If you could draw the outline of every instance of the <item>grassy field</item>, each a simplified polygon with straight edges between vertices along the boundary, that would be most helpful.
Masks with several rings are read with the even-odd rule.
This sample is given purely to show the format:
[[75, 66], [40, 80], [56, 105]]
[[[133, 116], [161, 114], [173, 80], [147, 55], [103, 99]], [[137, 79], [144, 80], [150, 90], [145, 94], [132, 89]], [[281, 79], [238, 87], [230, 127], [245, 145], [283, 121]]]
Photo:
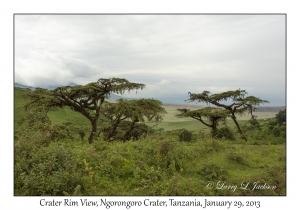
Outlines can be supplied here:
[[[78, 141], [63, 140], [42, 145], [22, 140], [15, 143], [15, 195], [104, 195], [109, 196], [114, 195], [127, 196], [150, 195], [162, 196], [191, 195], [195, 196], [208, 195], [286, 195], [286, 174], [285, 170], [286, 158], [285, 145], [249, 145], [236, 142], [209, 140], [189, 142], [180, 142], [173, 139], [158, 139], [152, 137], [137, 141], [130, 141], [126, 143], [116, 142], [108, 143], [101, 141], [97, 141], [90, 145], [84, 142]], [[236, 190], [220, 189], [217, 183], [226, 183], [226, 185], [237, 186]], [[254, 189], [255, 184], [273, 186], [269, 189]], [[243, 183], [249, 183], [248, 189], [241, 189]], [[208, 184], [214, 183], [213, 188]]]
[[[164, 106], [167, 112], [167, 113], [164, 117], [163, 121], [157, 125], [157, 128], [162, 128], [166, 131], [169, 131], [177, 129], [185, 128], [185, 129], [193, 131], [198, 130], [207, 131], [208, 129], [207, 127], [200, 122], [194, 119], [190, 118], [179, 118], [175, 115], [180, 113], [176, 110], [180, 108], [185, 108], [193, 110], [196, 109], [200, 109], [206, 106], [197, 105], [185, 104], [179, 105], [181, 104], [168, 104]], [[261, 119], [261, 120], [265, 119], [274, 118], [278, 111], [277, 112], [273, 111], [274, 112], [256, 112], [253, 114], [257, 116], [257, 119]], [[251, 116], [247, 114], [242, 116], [237, 116], [238, 121], [245, 121], [245, 122], [251, 118]], [[227, 125], [230, 127], [234, 128], [235, 127], [233, 121], [230, 119], [227, 120]], [[149, 125], [153, 126], [154, 124], [153, 123], [149, 123]]]
[[[82, 139], [77, 131], [84, 128], [89, 132], [89, 122], [80, 114], [75, 112], [68, 108], [60, 109], [52, 109], [48, 114], [51, 123], [28, 126], [18, 123], [27, 116], [23, 106], [28, 102], [22, 97], [27, 90], [15, 89], [14, 108], [15, 127], [14, 150], [14, 196], [39, 195], [82, 195], [86, 196], [99, 195], [163, 196], [190, 195], [196, 196], [207, 195], [259, 196], [270, 195], [282, 196], [286, 195], [286, 154], [285, 133], [279, 133], [285, 130], [277, 125], [271, 125], [277, 112], [257, 112], [260, 125], [259, 129], [245, 126], [249, 116], [238, 117], [239, 122], [246, 129], [249, 140], [245, 141], [234, 131], [236, 136], [235, 140], [225, 139], [220, 140], [212, 139], [209, 134], [209, 130], [196, 120], [177, 118], [176, 108], [189, 108], [185, 105], [166, 105], [167, 114], [156, 129], [162, 128], [167, 131], [143, 137], [135, 141], [131, 140], [125, 143], [119, 141], [107, 142], [100, 137], [95, 139], [94, 144], [88, 144], [87, 135]], [[181, 141], [177, 133], [172, 131], [184, 128], [193, 132], [193, 137], [190, 142]], [[227, 125], [235, 130], [229, 119]], [[103, 126], [103, 119], [98, 122], [99, 127]], [[200, 106], [189, 105], [190, 109]]]

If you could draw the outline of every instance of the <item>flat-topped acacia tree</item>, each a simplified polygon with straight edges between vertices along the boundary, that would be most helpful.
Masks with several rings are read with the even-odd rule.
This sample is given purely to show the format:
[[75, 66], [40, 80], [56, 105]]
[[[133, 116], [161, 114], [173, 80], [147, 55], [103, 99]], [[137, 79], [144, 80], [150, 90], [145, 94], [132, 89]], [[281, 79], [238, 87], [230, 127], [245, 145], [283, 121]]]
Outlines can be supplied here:
[[204, 108], [195, 110], [185, 109], [186, 108], [180, 109], [176, 109], [181, 113], [176, 115], [178, 117], [189, 117], [197, 120], [204, 124], [212, 129], [211, 131], [212, 137], [215, 137], [217, 133], [217, 126], [219, 123], [220, 122], [225, 122], [227, 117], [231, 117], [230, 116], [228, 111], [221, 108], [211, 107], [206, 107]]
[[101, 114], [110, 120], [110, 125], [106, 137], [106, 141], [107, 141], [116, 134], [116, 130], [120, 123], [124, 120], [129, 120], [130, 124], [128, 130], [124, 133], [123, 140], [124, 141], [128, 140], [131, 132], [135, 127], [137, 122], [158, 122], [162, 121], [164, 113], [166, 115], [166, 111], [162, 104], [159, 100], [151, 99], [146, 99], [130, 100], [128, 101], [123, 99], [119, 99], [116, 103], [110, 103], [108, 102], [104, 104]]
[[29, 106], [33, 104], [42, 104], [47, 107], [62, 107], [66, 106], [70, 107], [75, 111], [80, 113], [88, 119], [91, 123], [91, 133], [88, 139], [89, 143], [93, 143], [93, 138], [97, 131], [97, 124], [100, 114], [101, 107], [105, 100], [109, 97], [111, 93], [123, 94], [127, 91], [137, 90], [142, 89], [146, 86], [144, 84], [136, 83], [129, 82], [128, 80], [121, 78], [108, 78], [110, 79], [100, 78], [97, 82], [93, 82], [86, 85], [70, 86], [65, 86], [59, 87], [53, 90], [38, 89], [28, 94], [31, 101], [28, 105]]
[[[243, 139], [247, 141], [246, 137], [243, 133], [236, 119], [236, 114], [237, 114], [241, 115], [246, 113], [247, 112], [252, 115], [250, 116], [254, 119], [253, 112], [257, 107], [258, 106], [265, 103], [269, 103], [268, 101], [260, 99], [260, 98], [253, 96], [247, 96], [247, 92], [244, 90], [237, 89], [239, 90], [232, 91], [228, 91], [216, 94], [212, 94], [208, 91], [204, 91], [200, 94], [188, 92], [190, 98], [186, 101], [195, 102], [203, 102], [207, 104], [212, 104], [220, 108], [224, 108], [224, 109], [229, 111], [231, 117]], [[228, 102], [228, 104], [226, 103], [224, 102]]]

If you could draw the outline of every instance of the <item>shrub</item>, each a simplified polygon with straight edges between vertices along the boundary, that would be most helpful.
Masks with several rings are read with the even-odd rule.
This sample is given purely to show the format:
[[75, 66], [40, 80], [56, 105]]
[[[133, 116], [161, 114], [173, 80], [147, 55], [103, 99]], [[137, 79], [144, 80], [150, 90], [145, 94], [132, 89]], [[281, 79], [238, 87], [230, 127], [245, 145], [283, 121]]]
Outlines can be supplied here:
[[220, 139], [235, 140], [235, 137], [233, 132], [230, 128], [226, 127], [221, 127], [223, 128], [218, 129], [216, 133], [216, 138]]
[[204, 148], [203, 147], [204, 152], [203, 150], [204, 153], [217, 152], [223, 150], [224, 148], [223, 144], [219, 141], [212, 139], [214, 140], [207, 140], [203, 141], [203, 146]]
[[[155, 130], [149, 126], [146, 125], [141, 123], [136, 123], [133, 129], [130, 133], [128, 137], [128, 139], [137, 140], [141, 139], [147, 135], [151, 135], [155, 133]], [[113, 139], [119, 140], [123, 140], [125, 132], [129, 130], [131, 126], [131, 122], [127, 121], [122, 121], [118, 126], [113, 136]], [[106, 129], [105, 131], [104, 129], [104, 135], [106, 136], [110, 129]]]
[[277, 126], [275, 126], [272, 131], [272, 134], [276, 137], [280, 136], [280, 128]]
[[54, 125], [52, 129], [51, 130], [51, 134], [50, 139], [56, 141], [63, 139], [67, 139], [69, 137], [69, 133], [66, 127], [67, 126], [61, 125]]
[[239, 154], [233, 153], [231, 153], [227, 155], [227, 159], [232, 162], [233, 162], [243, 165], [247, 165], [247, 164], [244, 158]]
[[161, 142], [158, 147], [159, 153], [162, 156], [166, 156], [171, 152], [173, 151], [175, 147], [173, 142], [169, 140], [165, 140]]
[[78, 133], [79, 134], [82, 141], [84, 141], [85, 133], [83, 130], [79, 130]]
[[277, 195], [286, 195], [286, 167], [280, 166], [274, 166], [276, 167], [269, 168], [267, 169], [268, 177], [270, 181], [270, 185], [275, 185], [276, 187], [275, 191]]
[[276, 117], [277, 123], [279, 123], [281, 125], [286, 122], [286, 108], [285, 110], [281, 110], [277, 113], [279, 114], [276, 114], [275, 119]]
[[225, 181], [227, 178], [227, 174], [225, 170], [218, 166], [214, 164], [205, 164], [200, 171], [200, 175], [201, 175], [208, 180], [220, 180]]
[[60, 146], [55, 144], [51, 144], [47, 147], [43, 147], [31, 154], [26, 161], [16, 158], [15, 177], [15, 195], [62, 195], [66, 192], [69, 193], [73, 192], [77, 185], [82, 185], [80, 171], [76, 170], [76, 163], [77, 161], [72, 151], [68, 147]]
[[192, 139], [192, 133], [189, 131], [185, 129], [183, 130], [179, 133], [179, 140], [181, 141], [190, 142]]

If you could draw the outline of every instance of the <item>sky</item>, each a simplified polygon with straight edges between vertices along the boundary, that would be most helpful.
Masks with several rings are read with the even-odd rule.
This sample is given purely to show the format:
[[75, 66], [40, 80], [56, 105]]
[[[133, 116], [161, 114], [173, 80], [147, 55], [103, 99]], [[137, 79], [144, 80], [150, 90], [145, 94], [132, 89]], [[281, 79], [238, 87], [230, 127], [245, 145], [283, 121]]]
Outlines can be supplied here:
[[66, 85], [71, 82], [82, 85], [92, 82], [96, 82], [99, 78], [108, 78], [115, 77], [124, 78], [132, 82], [142, 83], [146, 85], [145, 89], [125, 96], [132, 98], [154, 98], [166, 103], [183, 103], [188, 97], [188, 92], [201, 93], [206, 90], [216, 93], [239, 89], [246, 90], [248, 94], [270, 101], [269, 106], [282, 106], [286, 104], [286, 32], [285, 15], [193, 15], [156, 15], [151, 15], [14, 15], [14, 37], [15, 45], [14, 76], [15, 82], [29, 86], [42, 87]]

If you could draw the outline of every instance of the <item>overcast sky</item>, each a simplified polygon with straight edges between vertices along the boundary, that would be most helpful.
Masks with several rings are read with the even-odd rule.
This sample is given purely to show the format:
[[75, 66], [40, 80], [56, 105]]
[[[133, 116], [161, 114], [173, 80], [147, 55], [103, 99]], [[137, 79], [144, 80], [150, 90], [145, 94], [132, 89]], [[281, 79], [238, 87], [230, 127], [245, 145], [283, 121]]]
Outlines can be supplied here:
[[43, 87], [58, 85], [66, 85], [70, 82], [83, 85], [101, 78], [118, 77], [127, 79], [131, 82], [145, 83], [146, 89], [128, 96], [132, 98], [137, 97], [154, 98], [167, 102], [183, 103], [188, 97], [188, 92], [197, 93], [207, 90], [216, 93], [231, 90], [242, 89], [253, 95], [269, 101], [271, 106], [285, 105], [285, 15], [280, 15], [15, 15], [15, 82], [30, 86]]

